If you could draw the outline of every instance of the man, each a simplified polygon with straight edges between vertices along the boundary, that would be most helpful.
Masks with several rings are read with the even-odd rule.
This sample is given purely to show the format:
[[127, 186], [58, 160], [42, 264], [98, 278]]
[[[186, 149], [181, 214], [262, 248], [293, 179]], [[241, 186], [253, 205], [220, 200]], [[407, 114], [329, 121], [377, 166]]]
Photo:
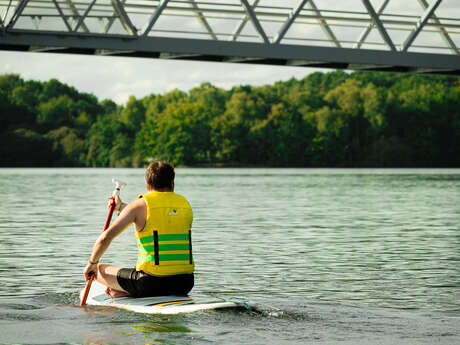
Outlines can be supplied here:
[[[174, 182], [175, 174], [173, 166], [167, 162], [153, 161], [146, 170], [146, 185], [148, 193], [139, 196], [135, 201], [128, 205], [122, 202], [119, 196], [115, 197], [115, 210], [119, 211], [119, 216], [108, 229], [101, 234], [95, 243], [87, 265], [83, 271], [86, 279], [93, 273], [97, 281], [107, 286], [106, 293], [113, 298], [125, 296], [141, 297], [165, 295], [187, 295], [194, 285], [194, 264], [192, 255], [191, 229], [193, 217], [192, 210], [187, 200], [181, 195], [174, 193]], [[134, 224], [138, 248], [138, 257], [137, 264], [135, 269], [117, 267], [98, 263], [100, 259], [109, 246], [112, 240], [131, 224]]]

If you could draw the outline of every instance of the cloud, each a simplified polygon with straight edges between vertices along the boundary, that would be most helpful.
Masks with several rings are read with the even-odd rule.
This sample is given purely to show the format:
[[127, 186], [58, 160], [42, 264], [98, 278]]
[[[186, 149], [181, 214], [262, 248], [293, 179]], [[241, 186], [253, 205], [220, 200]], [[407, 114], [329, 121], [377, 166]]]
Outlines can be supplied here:
[[281, 66], [252, 65], [188, 61], [180, 61], [134, 58], [91, 56], [65, 55], [42, 53], [28, 53], [0, 52], [0, 73], [18, 73], [24, 78], [45, 81], [55, 78], [74, 87], [83, 92], [93, 93], [100, 99], [109, 98], [120, 104], [125, 103], [131, 94], [140, 99], [152, 93], [163, 93], [176, 88], [181, 90], [186, 91], [204, 82], [210, 82], [218, 87], [227, 88], [242, 84], [261, 85], [292, 78], [302, 78], [316, 69]]
[[125, 104], [128, 100], [132, 93], [120, 92], [121, 93], [116, 93], [112, 100], [116, 103], [121, 104]]

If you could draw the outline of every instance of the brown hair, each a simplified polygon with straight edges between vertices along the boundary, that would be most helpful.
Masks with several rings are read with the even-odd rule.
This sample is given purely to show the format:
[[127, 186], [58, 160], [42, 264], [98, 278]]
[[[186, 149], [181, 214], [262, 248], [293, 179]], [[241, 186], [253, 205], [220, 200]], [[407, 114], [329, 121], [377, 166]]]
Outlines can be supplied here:
[[166, 161], [162, 161], [154, 160], [148, 167], [145, 174], [146, 182], [150, 187], [156, 190], [166, 188], [172, 190], [175, 174], [174, 168], [172, 164]]

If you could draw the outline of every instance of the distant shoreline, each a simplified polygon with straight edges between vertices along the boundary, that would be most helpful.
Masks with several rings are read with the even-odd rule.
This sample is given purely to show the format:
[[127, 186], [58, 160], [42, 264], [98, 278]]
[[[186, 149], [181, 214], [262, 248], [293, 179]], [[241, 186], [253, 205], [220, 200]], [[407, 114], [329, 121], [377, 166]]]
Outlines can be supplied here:
[[437, 168], [460, 167], [460, 78], [368, 72], [352, 72], [337, 71], [328, 73], [315, 72], [300, 80], [293, 79], [271, 85], [257, 86], [244, 85], [225, 90], [208, 83], [204, 83], [188, 91], [173, 90], [161, 95], [152, 94], [141, 99], [132, 96], [123, 107], [110, 100], [99, 101], [94, 95], [81, 92], [55, 79], [44, 82], [25, 80], [18, 75], [0, 75], [0, 167], [142, 167], [153, 157], [171, 162], [177, 166], [212, 168], [329, 168]]

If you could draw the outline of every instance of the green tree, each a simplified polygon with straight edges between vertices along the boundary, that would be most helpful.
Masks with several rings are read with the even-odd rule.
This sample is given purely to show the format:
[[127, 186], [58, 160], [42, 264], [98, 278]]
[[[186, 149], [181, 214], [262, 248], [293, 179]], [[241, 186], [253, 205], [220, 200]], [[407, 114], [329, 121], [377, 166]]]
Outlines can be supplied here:
[[35, 83], [30, 82], [26, 82], [23, 86], [19, 86], [14, 88], [10, 94], [10, 98], [12, 102], [19, 106], [26, 108], [28, 112], [32, 114], [36, 112], [36, 108], [38, 104], [38, 97], [41, 90], [39, 86]]
[[48, 101], [40, 103], [38, 107], [38, 112], [36, 121], [39, 124], [45, 125], [47, 128], [51, 128], [57, 125], [71, 125], [73, 117], [75, 105], [73, 101], [69, 96], [65, 95], [61, 95], [56, 98], [50, 98]]
[[94, 95], [82, 92], [55, 79], [46, 82], [26, 81], [14, 74], [0, 76], [0, 165], [33, 166], [140, 166], [153, 157], [171, 159], [177, 164], [228, 164], [292, 166], [460, 166], [460, 78], [448, 77], [366, 72], [348, 73], [340, 71], [327, 73], [318, 72], [310, 74], [301, 80], [293, 79], [257, 87], [248, 85], [236, 86], [229, 90], [220, 89], [206, 82], [186, 92], [175, 90], [162, 94], [152, 94], [138, 100], [133, 95], [123, 107], [110, 100], [99, 101]]
[[187, 94], [185, 92], [175, 89], [163, 95], [153, 95], [148, 97], [144, 105], [146, 109], [146, 115], [145, 113], [146, 120], [152, 121], [156, 121], [156, 117], [164, 111], [169, 104], [176, 103], [187, 98]]
[[84, 164], [86, 152], [85, 141], [78, 137], [76, 130], [65, 126], [48, 132], [44, 137], [52, 143], [52, 149], [60, 158], [58, 164], [66, 166], [80, 166]]
[[118, 131], [119, 123], [116, 118], [110, 115], [99, 116], [88, 132], [87, 140], [88, 150], [86, 160], [86, 165], [93, 167], [106, 167], [110, 166], [110, 151]]
[[261, 152], [257, 151], [249, 135], [249, 130], [259, 121], [263, 121], [270, 109], [261, 97], [256, 92], [234, 92], [229, 100], [226, 104], [226, 110], [221, 116], [214, 118], [211, 124], [212, 132], [212, 141], [216, 148], [216, 157], [219, 161], [226, 162], [238, 162], [247, 164], [256, 161], [260, 161]]
[[308, 150], [308, 143], [315, 135], [317, 129], [311, 126], [305, 121], [300, 113], [288, 108], [285, 104], [281, 103], [274, 105], [265, 120], [259, 122], [251, 128], [250, 133], [257, 150], [261, 152], [260, 161], [254, 162], [276, 166], [298, 166], [309, 165], [311, 162], [311, 157]]
[[145, 120], [145, 114], [146, 110], [142, 101], [137, 100], [134, 96], [130, 96], [125, 108], [122, 111], [120, 120], [124, 123], [129, 130], [133, 132], [139, 130], [142, 124]]
[[107, 99], [106, 99], [101, 102], [102, 112], [101, 114], [106, 115], [113, 114], [117, 113], [117, 104], [111, 100]]
[[54, 166], [59, 159], [57, 155], [52, 152], [51, 143], [44, 137], [41, 134], [29, 129], [23, 128], [18, 128], [13, 130], [2, 133], [0, 137], [0, 166], [9, 167], [24, 167], [35, 166], [39, 167]]
[[47, 82], [43, 83], [42, 90], [40, 94], [40, 100], [39, 98], [40, 103], [48, 102], [51, 99], [57, 98], [61, 96], [67, 96], [73, 100], [78, 99], [78, 91], [74, 88], [62, 83], [56, 79], [51, 79]]
[[133, 145], [134, 145], [133, 138], [122, 132], [118, 132], [115, 136], [110, 149], [109, 154], [109, 165], [113, 167], [132, 167], [137, 165], [134, 164]]
[[340, 110], [330, 108], [326, 106], [314, 113], [318, 131], [316, 136], [314, 137], [311, 150], [315, 157], [314, 162], [322, 166], [330, 166], [328, 167], [348, 165], [352, 158], [350, 155], [353, 142], [350, 138], [351, 126], [350, 121], [350, 117], [345, 117]]
[[193, 103], [182, 101], [175, 104], [171, 104], [161, 113], [155, 126], [149, 136], [144, 138], [143, 146], [146, 152], [150, 153], [150, 157], [163, 159], [167, 159], [179, 165], [200, 164], [208, 162], [211, 154], [210, 149], [210, 137], [209, 114], [201, 103]]
[[7, 93], [11, 93], [15, 88], [24, 86], [24, 80], [17, 74], [6, 74], [0, 76], [0, 90], [1, 90]]

